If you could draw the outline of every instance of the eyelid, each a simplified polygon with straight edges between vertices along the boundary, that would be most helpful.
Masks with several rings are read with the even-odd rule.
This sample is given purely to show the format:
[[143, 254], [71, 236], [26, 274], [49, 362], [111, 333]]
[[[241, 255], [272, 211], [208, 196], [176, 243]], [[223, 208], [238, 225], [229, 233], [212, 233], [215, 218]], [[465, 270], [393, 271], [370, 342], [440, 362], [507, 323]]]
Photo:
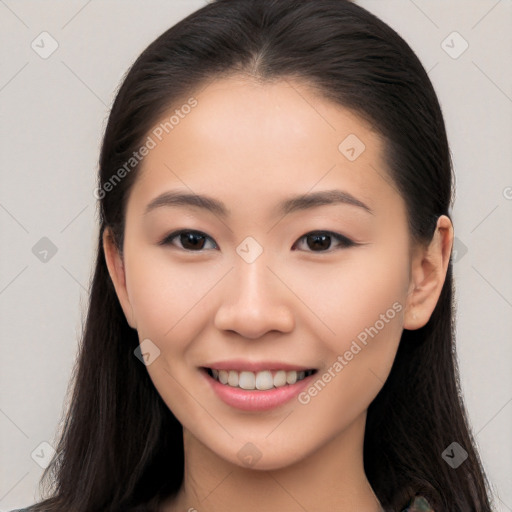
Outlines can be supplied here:
[[304, 251], [313, 254], [323, 254], [330, 253], [336, 250], [345, 248], [346, 249], [360, 244], [356, 242], [344, 235], [332, 231], [324, 230], [313, 230], [301, 236], [294, 244], [294, 246], [303, 239], [311, 235], [326, 235], [340, 242], [340, 245], [334, 248], [330, 248], [325, 251]]
[[[193, 229], [187, 229], [179, 229], [172, 232], [164, 237], [158, 244], [162, 246], [171, 245], [175, 246], [171, 242], [171, 240], [177, 238], [180, 234], [187, 233], [192, 233], [200, 235], [204, 237], [213, 241], [216, 247], [214, 248], [218, 248], [217, 244], [212, 237], [201, 231]], [[178, 247], [177, 248], [189, 253], [194, 252], [199, 253], [205, 251], [203, 250], [194, 251], [185, 249]]]
[[[354, 246], [361, 245], [361, 244], [354, 241], [346, 236], [336, 232], [325, 230], [312, 230], [299, 237], [292, 247], [292, 250], [302, 240], [311, 235], [325, 235], [334, 239], [341, 244], [337, 246], [334, 249], [330, 248], [324, 251], [303, 251], [315, 254], [323, 254], [332, 252], [339, 249], [347, 249]], [[158, 244], [162, 246], [174, 245], [170, 242], [181, 234], [186, 233], [192, 233], [197, 234], [213, 241], [215, 245], [214, 249], [218, 249], [218, 245], [212, 237], [201, 231], [193, 229], [187, 229], [183, 228], [174, 231], [164, 237]], [[191, 252], [200, 253], [206, 250], [213, 250], [211, 249], [202, 249], [195, 251], [177, 247], [177, 248], [189, 253]]]

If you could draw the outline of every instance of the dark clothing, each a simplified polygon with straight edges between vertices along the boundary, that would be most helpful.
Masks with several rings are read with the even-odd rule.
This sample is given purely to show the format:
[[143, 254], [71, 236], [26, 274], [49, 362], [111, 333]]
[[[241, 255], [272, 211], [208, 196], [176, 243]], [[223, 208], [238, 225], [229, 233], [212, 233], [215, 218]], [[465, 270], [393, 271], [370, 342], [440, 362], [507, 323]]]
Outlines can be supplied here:
[[412, 499], [407, 506], [402, 512], [435, 512], [428, 502], [423, 496], [417, 496]]

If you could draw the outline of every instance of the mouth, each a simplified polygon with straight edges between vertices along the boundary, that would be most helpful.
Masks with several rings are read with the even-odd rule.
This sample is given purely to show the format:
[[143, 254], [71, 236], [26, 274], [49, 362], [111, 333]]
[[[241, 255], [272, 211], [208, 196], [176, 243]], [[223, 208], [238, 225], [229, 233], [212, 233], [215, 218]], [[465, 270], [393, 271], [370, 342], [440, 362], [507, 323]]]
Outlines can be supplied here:
[[298, 370], [264, 370], [255, 372], [251, 371], [243, 371], [202, 367], [202, 370], [212, 379], [223, 385], [234, 388], [250, 391], [264, 391], [291, 386], [318, 372], [316, 369]]

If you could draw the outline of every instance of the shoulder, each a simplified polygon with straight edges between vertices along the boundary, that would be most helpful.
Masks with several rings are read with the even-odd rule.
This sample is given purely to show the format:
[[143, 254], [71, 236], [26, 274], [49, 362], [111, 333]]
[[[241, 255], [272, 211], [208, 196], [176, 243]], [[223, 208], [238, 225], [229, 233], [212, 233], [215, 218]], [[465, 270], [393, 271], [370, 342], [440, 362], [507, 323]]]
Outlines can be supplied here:
[[425, 497], [421, 496], [416, 496], [411, 499], [406, 508], [400, 512], [435, 512]]

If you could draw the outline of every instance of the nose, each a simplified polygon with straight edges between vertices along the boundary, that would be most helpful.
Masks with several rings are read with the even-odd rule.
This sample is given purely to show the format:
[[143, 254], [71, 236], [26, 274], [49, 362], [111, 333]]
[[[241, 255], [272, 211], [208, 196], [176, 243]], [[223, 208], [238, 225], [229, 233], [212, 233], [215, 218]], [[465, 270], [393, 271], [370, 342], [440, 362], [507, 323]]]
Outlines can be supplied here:
[[226, 278], [222, 291], [222, 296], [220, 304], [216, 312], [214, 322], [217, 329], [235, 332], [246, 339], [258, 339], [268, 332], [275, 331], [282, 333], [292, 332], [294, 325], [294, 317], [292, 309], [292, 293], [278, 276], [280, 273], [268, 267], [266, 258], [262, 255], [250, 264], [241, 259], [235, 262], [235, 267]]

